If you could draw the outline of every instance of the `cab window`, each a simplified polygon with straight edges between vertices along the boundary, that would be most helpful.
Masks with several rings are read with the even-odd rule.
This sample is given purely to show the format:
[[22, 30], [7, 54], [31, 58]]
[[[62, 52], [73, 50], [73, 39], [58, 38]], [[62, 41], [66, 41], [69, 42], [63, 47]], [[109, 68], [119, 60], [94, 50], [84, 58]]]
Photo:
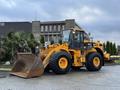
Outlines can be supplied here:
[[89, 35], [88, 37], [87, 33], [84, 33], [84, 40], [90, 40]]
[[80, 42], [80, 36], [79, 32], [75, 32], [73, 35], [73, 40], [78, 41], [76, 42]]

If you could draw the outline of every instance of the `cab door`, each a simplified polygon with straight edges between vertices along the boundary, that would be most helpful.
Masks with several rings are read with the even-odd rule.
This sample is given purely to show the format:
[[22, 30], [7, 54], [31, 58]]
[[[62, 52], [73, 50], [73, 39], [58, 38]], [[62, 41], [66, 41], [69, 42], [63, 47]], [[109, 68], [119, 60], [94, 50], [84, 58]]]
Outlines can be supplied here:
[[76, 32], [71, 32], [70, 37], [70, 41], [69, 46], [71, 49], [82, 50], [84, 49], [84, 32], [82, 31], [74, 31]]

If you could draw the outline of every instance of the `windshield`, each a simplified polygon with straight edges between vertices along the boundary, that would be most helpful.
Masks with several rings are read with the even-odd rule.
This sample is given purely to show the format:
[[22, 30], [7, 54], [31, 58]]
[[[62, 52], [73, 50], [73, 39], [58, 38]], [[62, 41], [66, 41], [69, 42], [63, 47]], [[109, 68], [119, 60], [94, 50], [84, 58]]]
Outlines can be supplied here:
[[84, 33], [84, 38], [85, 40], [89, 40], [90, 42], [90, 39], [87, 33]]
[[71, 30], [66, 30], [64, 31], [63, 32], [62, 41], [64, 42], [68, 42], [69, 41], [69, 37], [70, 33]]

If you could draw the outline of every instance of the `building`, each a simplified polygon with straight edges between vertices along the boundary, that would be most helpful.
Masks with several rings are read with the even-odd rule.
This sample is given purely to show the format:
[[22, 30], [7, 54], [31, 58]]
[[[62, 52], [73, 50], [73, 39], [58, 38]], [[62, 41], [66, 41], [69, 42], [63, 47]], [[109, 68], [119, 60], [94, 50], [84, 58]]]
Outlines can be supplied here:
[[2, 37], [6, 35], [7, 33], [12, 32], [32, 32], [32, 24], [29, 22], [0, 22], [0, 36]]
[[32, 31], [36, 39], [39, 39], [39, 36], [43, 36], [46, 42], [47, 41], [52, 41], [53, 39], [54, 42], [58, 42], [61, 37], [61, 31], [67, 29], [73, 28], [76, 27], [80, 28], [77, 24], [74, 19], [68, 19], [64, 21], [49, 21], [45, 22], [35, 21], [32, 22]]
[[38, 40], [39, 40], [41, 35], [42, 36], [43, 36], [46, 42], [47, 41], [51, 41], [58, 42], [61, 37], [61, 31], [67, 29], [73, 28], [75, 27], [80, 28], [77, 24], [74, 19], [67, 19], [64, 21], [49, 21], [43, 22], [39, 21], [25, 22], [0, 22], [0, 35], [3, 36], [7, 34], [9, 32], [32, 32], [34, 35], [37, 41]]

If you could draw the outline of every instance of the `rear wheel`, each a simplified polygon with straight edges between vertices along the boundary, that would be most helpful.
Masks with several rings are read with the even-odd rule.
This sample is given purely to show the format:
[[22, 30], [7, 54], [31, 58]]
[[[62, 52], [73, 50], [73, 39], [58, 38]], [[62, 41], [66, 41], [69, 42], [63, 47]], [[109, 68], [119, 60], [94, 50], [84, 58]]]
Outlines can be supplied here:
[[49, 65], [51, 70], [52, 68], [52, 71], [56, 73], [57, 74], [64, 74], [68, 72], [69, 72], [70, 69], [72, 64], [71, 57], [72, 56], [68, 53], [63, 51], [59, 52], [58, 52], [54, 54], [51, 58]]
[[101, 69], [103, 62], [103, 57], [98, 53], [90, 53], [92, 54], [87, 55], [86, 60], [86, 64], [85, 65], [88, 71], [99, 71]]

